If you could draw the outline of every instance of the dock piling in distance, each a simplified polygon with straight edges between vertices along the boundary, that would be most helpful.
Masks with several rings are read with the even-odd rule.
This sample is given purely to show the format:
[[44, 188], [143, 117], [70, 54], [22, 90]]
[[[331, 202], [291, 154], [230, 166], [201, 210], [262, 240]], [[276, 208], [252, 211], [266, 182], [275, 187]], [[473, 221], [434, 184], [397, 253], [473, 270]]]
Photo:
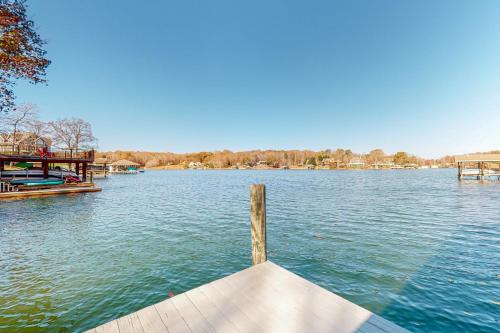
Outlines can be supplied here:
[[251, 230], [252, 252], [252, 265], [256, 265], [267, 261], [267, 251], [266, 228], [266, 200], [265, 185], [261, 184], [255, 184], [251, 186], [250, 201], [250, 214]]

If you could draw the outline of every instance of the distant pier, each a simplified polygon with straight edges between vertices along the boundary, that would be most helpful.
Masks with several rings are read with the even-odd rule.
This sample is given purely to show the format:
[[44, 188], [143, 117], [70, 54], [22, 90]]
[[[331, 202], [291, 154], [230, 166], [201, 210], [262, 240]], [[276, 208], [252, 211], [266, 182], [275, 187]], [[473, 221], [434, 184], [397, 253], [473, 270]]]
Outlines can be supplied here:
[[487, 178], [496, 179], [500, 180], [500, 154], [472, 154], [466, 155], [457, 156], [455, 160], [457, 164], [458, 174], [458, 179], [461, 180], [466, 178], [470, 178], [480, 180], [484, 180]]

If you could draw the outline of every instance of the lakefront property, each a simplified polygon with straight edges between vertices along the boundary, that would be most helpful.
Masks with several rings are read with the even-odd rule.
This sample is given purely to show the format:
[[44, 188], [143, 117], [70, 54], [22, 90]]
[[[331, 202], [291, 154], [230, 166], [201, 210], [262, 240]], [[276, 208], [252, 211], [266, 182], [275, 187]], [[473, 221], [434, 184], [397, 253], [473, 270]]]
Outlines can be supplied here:
[[500, 1], [432, 1], [196, 1], [149, 0], [143, 1], [0, 0], [0, 333], [216, 333], [487, 333], [499, 331], [500, 282], [500, 94]]

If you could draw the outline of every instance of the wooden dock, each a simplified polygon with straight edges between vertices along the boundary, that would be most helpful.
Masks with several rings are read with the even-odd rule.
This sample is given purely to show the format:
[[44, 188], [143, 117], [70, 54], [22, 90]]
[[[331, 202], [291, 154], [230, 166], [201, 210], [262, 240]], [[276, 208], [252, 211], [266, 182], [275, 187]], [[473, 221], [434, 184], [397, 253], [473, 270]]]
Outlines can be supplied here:
[[6, 192], [0, 193], [0, 201], [5, 200], [19, 199], [33, 197], [39, 197], [56, 195], [69, 194], [83, 193], [88, 192], [98, 192], [102, 190], [101, 188], [93, 185], [88, 185], [86, 186], [82, 185], [76, 186], [70, 186], [51, 188], [47, 189], [31, 190], [12, 192]]
[[331, 292], [267, 260], [266, 249], [266, 234], [265, 189], [263, 185], [253, 185], [251, 193], [252, 267], [188, 291], [87, 331], [87, 333], [162, 333], [195, 332], [285, 332], [375, 333], [403, 333], [408, 331], [359, 306], [354, 304]]
[[271, 262], [267, 261], [234, 274], [199, 287], [90, 330], [86, 333], [136, 333], [219, 332], [301, 332], [360, 333], [402, 333], [408, 331], [336, 295], [298, 276]]

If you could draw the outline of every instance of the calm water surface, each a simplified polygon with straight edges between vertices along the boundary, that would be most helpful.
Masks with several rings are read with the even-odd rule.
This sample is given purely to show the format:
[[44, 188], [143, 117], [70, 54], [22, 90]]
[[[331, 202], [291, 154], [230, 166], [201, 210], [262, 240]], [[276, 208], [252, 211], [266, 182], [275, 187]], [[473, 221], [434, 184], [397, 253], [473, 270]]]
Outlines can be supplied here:
[[457, 182], [454, 170], [376, 171], [246, 171], [151, 171], [144, 174], [116, 176], [100, 182], [104, 192], [70, 196], [52, 197], [0, 203], [0, 332], [79, 332], [165, 299], [169, 290], [177, 294], [247, 267], [250, 263], [249, 185], [258, 182], [268, 185], [268, 237], [271, 260], [308, 279], [414, 332], [500, 332], [500, 182]]

